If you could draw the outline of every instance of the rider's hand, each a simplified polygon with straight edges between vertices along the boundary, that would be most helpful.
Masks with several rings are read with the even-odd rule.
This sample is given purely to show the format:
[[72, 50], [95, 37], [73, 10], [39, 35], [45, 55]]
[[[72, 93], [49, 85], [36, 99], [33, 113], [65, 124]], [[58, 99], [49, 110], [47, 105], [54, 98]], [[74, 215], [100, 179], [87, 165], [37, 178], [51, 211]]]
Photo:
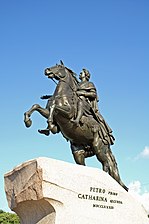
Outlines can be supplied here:
[[77, 95], [80, 96], [85, 96], [85, 93], [81, 91], [77, 91]]

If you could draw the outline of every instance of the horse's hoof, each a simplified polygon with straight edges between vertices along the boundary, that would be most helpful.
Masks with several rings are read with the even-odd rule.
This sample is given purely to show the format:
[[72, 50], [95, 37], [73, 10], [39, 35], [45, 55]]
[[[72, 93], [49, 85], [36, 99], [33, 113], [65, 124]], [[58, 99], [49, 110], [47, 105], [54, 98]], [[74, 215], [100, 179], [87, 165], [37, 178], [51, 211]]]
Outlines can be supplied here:
[[52, 133], [53, 134], [54, 134], [58, 133], [58, 129], [57, 126], [53, 125], [51, 125], [50, 129]]
[[25, 123], [25, 125], [27, 128], [31, 126], [32, 124], [32, 123], [31, 119], [26, 120], [28, 121], [24, 121]]
[[46, 134], [44, 135], [49, 136], [50, 132], [49, 129], [45, 129], [41, 130], [39, 128], [38, 132], [41, 134]]

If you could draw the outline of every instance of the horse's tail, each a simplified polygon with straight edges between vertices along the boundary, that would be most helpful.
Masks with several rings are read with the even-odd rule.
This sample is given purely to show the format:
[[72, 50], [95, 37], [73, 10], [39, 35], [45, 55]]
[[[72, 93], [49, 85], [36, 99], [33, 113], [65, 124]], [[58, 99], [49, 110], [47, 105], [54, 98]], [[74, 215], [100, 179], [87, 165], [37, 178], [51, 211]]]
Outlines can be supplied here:
[[107, 153], [109, 164], [109, 174], [123, 187], [127, 192], [128, 190], [128, 189], [124, 183], [122, 181], [119, 174], [118, 168], [114, 155], [113, 155], [111, 150], [109, 146], [109, 149]]

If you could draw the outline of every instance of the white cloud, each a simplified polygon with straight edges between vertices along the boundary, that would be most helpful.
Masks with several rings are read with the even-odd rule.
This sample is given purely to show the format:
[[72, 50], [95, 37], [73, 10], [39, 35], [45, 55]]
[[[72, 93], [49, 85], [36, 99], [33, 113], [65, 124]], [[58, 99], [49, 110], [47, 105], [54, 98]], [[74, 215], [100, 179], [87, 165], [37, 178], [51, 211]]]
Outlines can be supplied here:
[[129, 187], [129, 193], [135, 198], [143, 205], [149, 215], [149, 192], [145, 192], [141, 194], [141, 185], [140, 181], [134, 181], [130, 183], [128, 187]]
[[138, 154], [135, 158], [135, 160], [138, 160], [140, 158], [144, 158], [149, 159], [149, 146], [145, 146], [145, 147], [142, 152]]
[[143, 151], [142, 151], [140, 155], [141, 155], [141, 157], [145, 158], [149, 158], [149, 147], [147, 146], [146, 145]]
[[141, 191], [141, 185], [140, 181], [134, 181], [130, 183], [129, 186], [129, 191], [135, 194], [139, 194]]

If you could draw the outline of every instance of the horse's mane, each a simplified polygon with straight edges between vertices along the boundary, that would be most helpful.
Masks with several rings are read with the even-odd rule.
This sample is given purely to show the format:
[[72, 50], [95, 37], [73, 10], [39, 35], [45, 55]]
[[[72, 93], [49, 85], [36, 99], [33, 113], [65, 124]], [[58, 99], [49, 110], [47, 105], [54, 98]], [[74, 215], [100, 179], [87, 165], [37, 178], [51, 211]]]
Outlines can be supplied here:
[[78, 85], [79, 82], [77, 78], [77, 74], [75, 73], [70, 69], [66, 67], [65, 67], [70, 73], [74, 79], [77, 85]]

